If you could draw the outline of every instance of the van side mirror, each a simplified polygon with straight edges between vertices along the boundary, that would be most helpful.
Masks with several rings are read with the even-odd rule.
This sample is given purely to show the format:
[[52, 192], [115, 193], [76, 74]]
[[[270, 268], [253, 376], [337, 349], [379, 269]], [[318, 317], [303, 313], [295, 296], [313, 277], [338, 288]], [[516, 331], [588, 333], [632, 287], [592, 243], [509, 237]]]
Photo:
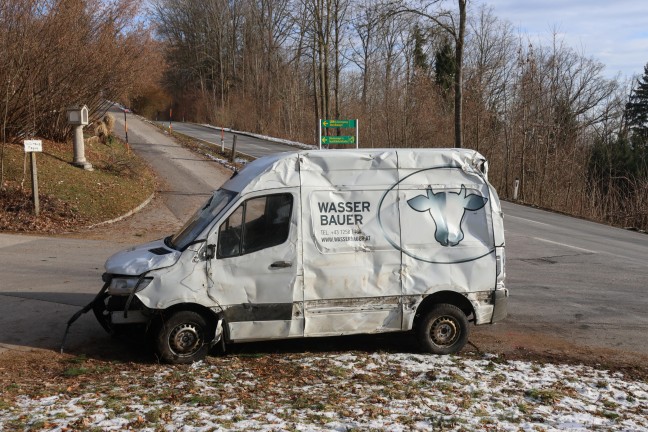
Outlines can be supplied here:
[[212, 244], [208, 244], [206, 247], [205, 254], [205, 259], [208, 260], [215, 258], [216, 249], [216, 245]]

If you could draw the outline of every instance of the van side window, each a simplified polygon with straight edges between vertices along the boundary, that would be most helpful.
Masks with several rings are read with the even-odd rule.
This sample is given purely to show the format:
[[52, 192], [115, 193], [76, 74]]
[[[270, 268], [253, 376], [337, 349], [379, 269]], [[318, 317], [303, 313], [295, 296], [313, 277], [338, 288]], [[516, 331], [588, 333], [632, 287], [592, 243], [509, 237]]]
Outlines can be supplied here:
[[217, 252], [217, 258], [225, 258], [239, 256], [284, 243], [288, 237], [293, 204], [293, 198], [291, 194], [285, 193], [253, 198], [242, 203], [219, 228]]

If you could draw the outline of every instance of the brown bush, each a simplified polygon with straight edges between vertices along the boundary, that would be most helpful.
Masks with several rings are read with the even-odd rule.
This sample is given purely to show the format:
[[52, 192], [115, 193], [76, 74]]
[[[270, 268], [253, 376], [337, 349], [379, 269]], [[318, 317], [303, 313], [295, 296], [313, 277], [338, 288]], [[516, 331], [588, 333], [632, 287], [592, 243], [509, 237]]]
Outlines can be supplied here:
[[0, 4], [0, 56], [2, 63], [0, 70], [0, 94], [4, 95], [0, 110], [0, 139], [4, 141], [16, 136], [27, 135], [64, 140], [69, 130], [65, 116], [66, 107], [85, 103], [90, 109], [91, 117], [97, 118], [105, 112], [107, 100], [116, 100], [128, 92], [147, 65], [141, 61], [148, 47], [149, 33], [136, 22], [139, 0], [3, 0]]
[[112, 135], [113, 131], [114, 131], [115, 119], [111, 114], [106, 114], [103, 119], [103, 125], [104, 123], [106, 129], [107, 135]]

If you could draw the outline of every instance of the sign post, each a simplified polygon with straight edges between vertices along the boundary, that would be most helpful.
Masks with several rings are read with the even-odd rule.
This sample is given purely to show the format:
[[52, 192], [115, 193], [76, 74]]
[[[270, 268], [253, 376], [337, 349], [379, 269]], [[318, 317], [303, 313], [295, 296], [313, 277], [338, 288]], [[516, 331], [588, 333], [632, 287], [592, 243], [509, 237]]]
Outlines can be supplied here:
[[127, 110], [125, 109], [123, 110], [124, 116], [124, 121], [125, 137], [127, 150], [130, 155], [130, 149], [128, 135], [127, 116]]
[[[322, 144], [331, 145], [329, 144], [347, 145], [351, 145], [355, 144], [356, 148], [359, 148], [359, 136], [358, 119], [341, 120], [319, 119], [318, 137], [320, 149], [322, 148]], [[335, 136], [322, 136], [322, 129], [330, 129], [328, 128], [351, 129], [355, 129], [355, 135]]]
[[234, 163], [236, 155], [237, 135], [235, 133], [233, 136], [232, 151], [231, 149], [230, 162]]
[[39, 216], [40, 211], [39, 204], [37, 171], [36, 156], [36, 152], [42, 152], [42, 140], [24, 140], [24, 152], [30, 154], [31, 169], [32, 191], [34, 210], [35, 215]]

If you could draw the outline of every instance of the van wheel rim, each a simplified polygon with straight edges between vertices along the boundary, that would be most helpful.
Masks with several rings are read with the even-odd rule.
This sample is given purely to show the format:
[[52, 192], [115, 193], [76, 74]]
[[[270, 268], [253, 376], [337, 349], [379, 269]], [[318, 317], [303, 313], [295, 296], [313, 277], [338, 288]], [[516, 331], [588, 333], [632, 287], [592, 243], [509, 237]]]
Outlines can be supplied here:
[[182, 324], [175, 327], [172, 331], [169, 337], [169, 344], [172, 351], [179, 356], [189, 356], [197, 352], [201, 344], [202, 339], [197, 327], [191, 324]]
[[436, 319], [432, 324], [430, 331], [430, 335], [433, 342], [438, 346], [450, 346], [457, 341], [460, 335], [460, 330], [455, 320], [450, 317], [444, 316]]

